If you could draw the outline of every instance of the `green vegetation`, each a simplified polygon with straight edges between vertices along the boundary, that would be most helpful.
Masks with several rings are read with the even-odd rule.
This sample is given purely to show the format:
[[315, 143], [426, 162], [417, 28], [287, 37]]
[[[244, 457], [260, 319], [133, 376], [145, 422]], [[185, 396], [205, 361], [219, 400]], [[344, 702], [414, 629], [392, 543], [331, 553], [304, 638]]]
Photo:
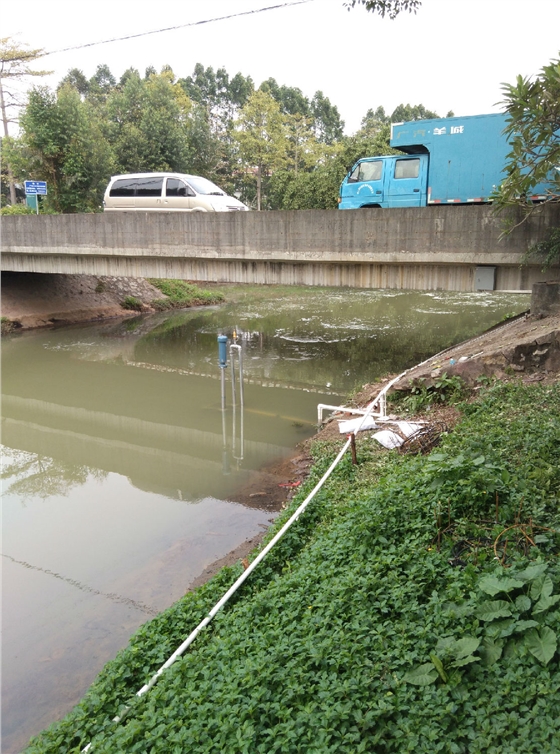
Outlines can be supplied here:
[[142, 301], [137, 298], [130, 295], [125, 297], [125, 298], [121, 303], [122, 308], [129, 310], [138, 311], [142, 311], [143, 307]]
[[[540, 211], [541, 204], [536, 204], [526, 199], [535, 194], [540, 183], [549, 186], [544, 193], [544, 202], [560, 202], [560, 140], [557, 135], [560, 119], [560, 58], [556, 58], [542, 68], [536, 77], [518, 76], [515, 84], [503, 84], [504, 104], [508, 117], [508, 124], [506, 130], [511, 146], [505, 169], [506, 176], [496, 193], [495, 204], [498, 212], [514, 209], [515, 211], [504, 215], [505, 233], [509, 232], [530, 217]], [[560, 229], [554, 227], [545, 239], [530, 246], [524, 261], [542, 260], [544, 270], [560, 263]]]
[[151, 305], [158, 310], [164, 310], [222, 303], [225, 299], [224, 295], [218, 291], [212, 291], [200, 288], [196, 285], [182, 280], [168, 279], [150, 279], [147, 281], [160, 290], [167, 298], [152, 301]]
[[[475, 402], [460, 405], [464, 418], [431, 455], [406, 455], [379, 449], [369, 438], [359, 437], [357, 467], [346, 457], [307, 510], [187, 652], [142, 700], [133, 696], [201, 620], [242, 571], [242, 565], [222, 569], [215, 578], [142, 627], [116, 659], [107, 665], [79, 706], [31, 743], [27, 753], [77, 752], [92, 740], [92, 752], [178, 752], [379, 753], [548, 754], [560, 750], [559, 594], [560, 384], [527, 386], [515, 382], [480, 388]], [[274, 526], [274, 532], [308, 493], [331, 461], [339, 440], [315, 443], [315, 465], [310, 478]], [[132, 708], [120, 723], [111, 722], [128, 704]]]
[[412, 384], [409, 391], [392, 393], [388, 397], [389, 402], [403, 409], [408, 413], [413, 414], [422, 413], [436, 404], [443, 404], [454, 405], [460, 402], [466, 395], [466, 386], [463, 380], [457, 375], [449, 376], [444, 371], [439, 377], [435, 378], [433, 385], [427, 387], [425, 379], [421, 378]]
[[0, 212], [0, 216], [9, 215], [22, 215], [35, 214], [35, 210], [29, 207], [25, 204], [14, 204], [12, 205], [6, 205], [1, 207]]
[[21, 323], [16, 320], [12, 320], [6, 316], [2, 316], [0, 319], [0, 331], [2, 335], [8, 334], [21, 327]]

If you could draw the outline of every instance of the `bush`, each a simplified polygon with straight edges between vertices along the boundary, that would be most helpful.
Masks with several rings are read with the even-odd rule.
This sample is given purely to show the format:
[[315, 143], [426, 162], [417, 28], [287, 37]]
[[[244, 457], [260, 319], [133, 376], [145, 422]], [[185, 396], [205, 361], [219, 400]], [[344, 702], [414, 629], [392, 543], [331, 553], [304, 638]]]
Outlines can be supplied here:
[[14, 205], [6, 205], [0, 209], [0, 215], [4, 216], [7, 215], [27, 215], [36, 214], [36, 211], [30, 207], [24, 204], [16, 204]]

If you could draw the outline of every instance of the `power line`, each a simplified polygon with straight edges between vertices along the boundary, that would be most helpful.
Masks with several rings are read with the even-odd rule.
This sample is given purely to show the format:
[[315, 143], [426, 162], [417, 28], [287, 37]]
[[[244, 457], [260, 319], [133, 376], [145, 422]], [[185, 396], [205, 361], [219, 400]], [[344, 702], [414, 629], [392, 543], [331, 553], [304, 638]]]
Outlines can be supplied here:
[[293, 1], [262, 8], [199, 21], [182, 24], [151, 31], [115, 38], [64, 48], [47, 52], [37, 57], [43, 57], [58, 53], [86, 48], [114, 42], [127, 40], [189, 27], [197, 26], [238, 17], [255, 14], [277, 9], [313, 2], [315, 0], [291, 0]]

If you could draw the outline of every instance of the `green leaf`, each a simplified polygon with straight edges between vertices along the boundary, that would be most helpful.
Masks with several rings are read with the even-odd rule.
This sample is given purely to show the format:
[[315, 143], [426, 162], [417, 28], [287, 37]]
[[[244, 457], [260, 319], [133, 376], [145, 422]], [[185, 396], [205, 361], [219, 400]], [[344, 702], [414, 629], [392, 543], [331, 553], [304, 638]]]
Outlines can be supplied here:
[[471, 655], [456, 661], [450, 664], [450, 666], [455, 668], [464, 666], [472, 663], [481, 661], [481, 658]]
[[543, 574], [531, 583], [530, 595], [531, 599], [536, 600], [542, 595], [548, 595], [552, 594], [553, 588], [553, 584], [551, 578], [547, 574]]
[[448, 679], [441, 660], [434, 654], [430, 654], [430, 658], [439, 675], [445, 684]]
[[524, 586], [524, 582], [522, 581], [506, 577], [502, 578], [492, 575], [482, 578], [479, 584], [479, 588], [484, 592], [492, 596], [493, 596], [501, 592], [507, 593], [517, 588]]
[[455, 659], [459, 660], [466, 657], [476, 651], [480, 644], [480, 639], [468, 636], [460, 639], [456, 642], [454, 647], [453, 647]]
[[491, 601], [487, 601], [482, 603], [476, 608], [475, 613], [477, 617], [484, 621], [491, 621], [497, 618], [511, 616], [511, 612], [509, 603], [503, 600], [493, 600]]
[[529, 650], [542, 664], [547, 665], [554, 655], [557, 648], [557, 638], [555, 632], [548, 627], [543, 627], [539, 633], [535, 628], [528, 632], [525, 639], [526, 646]]
[[487, 667], [489, 667], [497, 662], [497, 660], [501, 657], [503, 649], [503, 643], [498, 640], [494, 640], [488, 637], [484, 637], [480, 650], [483, 664]]
[[550, 541], [550, 539], [547, 535], [539, 534], [534, 537], [535, 544], [542, 544], [546, 543]]
[[409, 683], [420, 686], [425, 686], [435, 682], [438, 676], [431, 662], [419, 666], [412, 670], [407, 672], [403, 677], [403, 681]]
[[533, 581], [544, 573], [549, 566], [545, 563], [536, 563], [535, 565], [529, 566], [524, 570], [519, 572], [515, 574], [515, 579], [521, 579], [524, 581]]
[[519, 595], [515, 601], [515, 605], [518, 611], [521, 613], [528, 611], [531, 607], [531, 601], [529, 597], [525, 595]]
[[528, 629], [533, 628], [539, 625], [537, 621], [531, 620], [520, 620], [522, 621], [517, 621], [514, 625], [513, 633], [520, 633], [525, 631]]
[[560, 599], [560, 595], [546, 595], [542, 594], [540, 598], [533, 608], [532, 614], [537, 614], [546, 610], [557, 603]]

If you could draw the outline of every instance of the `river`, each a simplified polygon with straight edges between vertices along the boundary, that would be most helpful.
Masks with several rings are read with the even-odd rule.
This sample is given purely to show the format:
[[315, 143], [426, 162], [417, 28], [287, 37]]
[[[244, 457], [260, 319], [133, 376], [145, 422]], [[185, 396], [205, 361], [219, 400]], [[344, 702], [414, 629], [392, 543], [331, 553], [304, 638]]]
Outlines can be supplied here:
[[[17, 334], [2, 340], [3, 555], [3, 748], [5, 754], [21, 751], [30, 737], [64, 714], [79, 700], [104, 664], [116, 654], [139, 625], [180, 598], [204, 569], [268, 527], [278, 512], [263, 494], [241, 500], [239, 491], [250, 483], [257, 490], [263, 465], [292, 455], [297, 443], [315, 433], [318, 402], [339, 403], [349, 392], [388, 373], [398, 372], [529, 307], [528, 295], [479, 294], [266, 287], [226, 288], [227, 305]], [[241, 346], [244, 382], [242, 408], [238, 383], [233, 397], [231, 381], [232, 364], [226, 370], [226, 404], [223, 410], [216, 335], [235, 333]]]

